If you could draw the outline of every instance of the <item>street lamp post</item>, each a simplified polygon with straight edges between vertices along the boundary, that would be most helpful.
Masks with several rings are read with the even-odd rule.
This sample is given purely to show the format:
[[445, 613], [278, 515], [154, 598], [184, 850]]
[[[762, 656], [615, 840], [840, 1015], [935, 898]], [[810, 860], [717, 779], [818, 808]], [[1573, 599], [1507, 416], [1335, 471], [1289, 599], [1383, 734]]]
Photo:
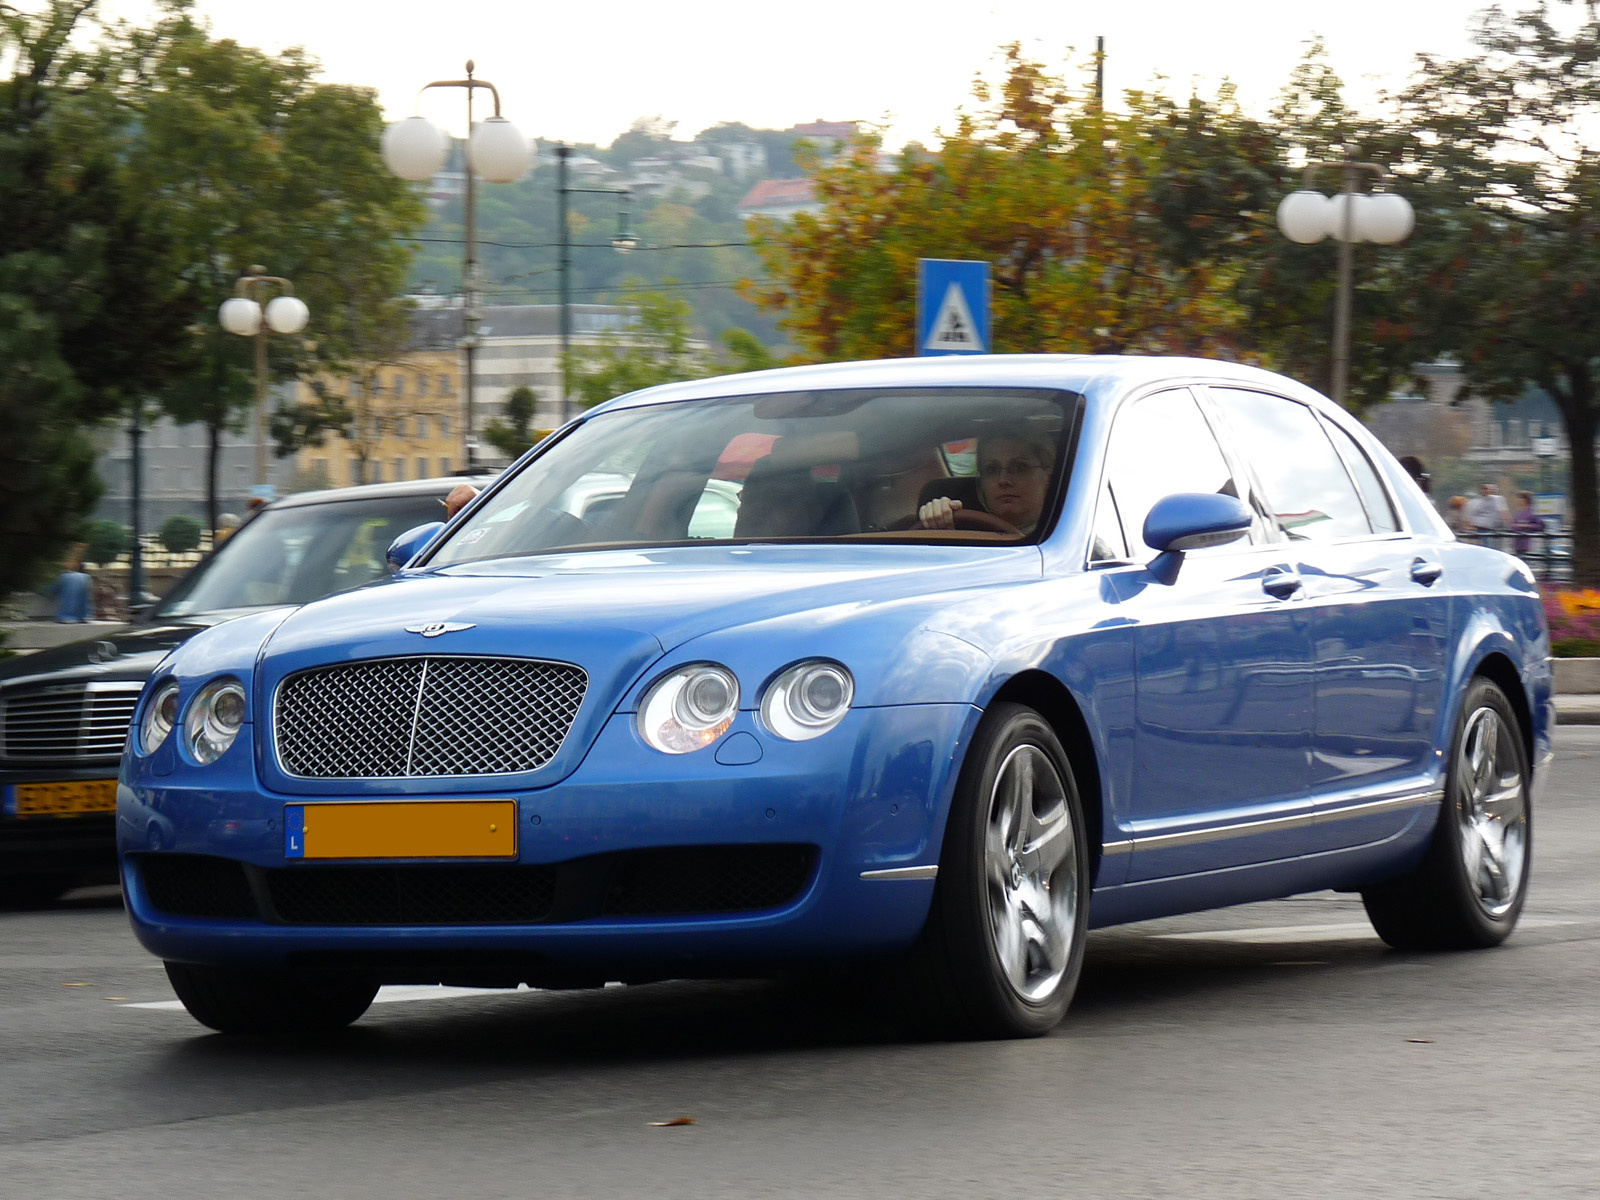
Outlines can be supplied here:
[[[266, 416], [268, 331], [294, 335], [305, 328], [310, 313], [303, 301], [293, 295], [293, 287], [288, 279], [265, 275], [265, 268], [258, 265], [236, 281], [234, 297], [224, 302], [219, 311], [220, 324], [230, 333], [255, 338], [255, 400], [254, 404], [255, 482], [258, 494], [264, 497], [267, 484], [267, 429]], [[262, 299], [274, 289], [282, 293], [263, 304]]]
[[[492, 83], [474, 77], [475, 62], [466, 61], [466, 79], [433, 81], [423, 86], [417, 95], [433, 88], [464, 88], [467, 93], [468, 144], [465, 176], [465, 252], [463, 286], [463, 313], [465, 332], [460, 344], [465, 356], [463, 441], [465, 464], [471, 470], [476, 446], [474, 431], [474, 369], [479, 327], [482, 319], [480, 266], [476, 253], [475, 177], [494, 183], [512, 183], [524, 176], [530, 160], [528, 142], [516, 127], [501, 115], [499, 92]], [[389, 169], [402, 179], [426, 183], [442, 168], [448, 157], [450, 142], [444, 130], [418, 115], [388, 124], [382, 138], [382, 152]], [[493, 100], [494, 116], [476, 124], [473, 120], [473, 92], [480, 88], [488, 90]]]
[[[1414, 215], [1410, 204], [1399, 194], [1382, 192], [1363, 193], [1360, 189], [1362, 173], [1371, 173], [1380, 184], [1388, 175], [1380, 165], [1349, 160], [1309, 162], [1304, 170], [1302, 189], [1282, 198], [1277, 211], [1278, 228], [1292, 241], [1309, 245], [1331, 235], [1340, 242], [1331, 375], [1332, 398], [1343, 407], [1348, 387], [1353, 245], [1357, 240], [1391, 245], [1406, 238], [1414, 226]], [[1332, 198], [1310, 188], [1317, 170], [1336, 169], [1341, 173], [1341, 192]]]
[[[559, 254], [558, 261], [560, 321], [560, 369], [562, 390], [560, 417], [563, 425], [570, 419], [571, 407], [569, 383], [571, 326], [570, 277], [570, 239], [567, 196], [571, 194], [607, 194], [620, 196], [626, 201], [631, 200], [632, 192], [625, 188], [575, 188], [568, 185], [568, 162], [571, 152], [570, 147], [561, 144], [557, 149], [558, 177], [557, 181]], [[637, 247], [639, 239], [630, 231], [626, 208], [622, 208], [618, 215], [618, 229], [611, 241], [612, 248], [620, 253], [628, 253]]]

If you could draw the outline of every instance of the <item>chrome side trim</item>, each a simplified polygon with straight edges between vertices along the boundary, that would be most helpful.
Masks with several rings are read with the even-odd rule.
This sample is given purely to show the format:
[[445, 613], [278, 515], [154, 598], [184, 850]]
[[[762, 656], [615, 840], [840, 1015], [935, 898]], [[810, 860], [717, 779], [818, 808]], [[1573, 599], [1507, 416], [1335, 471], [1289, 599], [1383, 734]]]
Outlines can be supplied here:
[[938, 871], [937, 864], [928, 865], [869, 870], [859, 873], [862, 880], [880, 881], [931, 880], [936, 878]]
[[1134, 842], [1131, 839], [1104, 843], [1101, 852], [1103, 857], [1113, 856], [1130, 853], [1134, 847]]
[[1210, 828], [1144, 837], [1135, 836], [1134, 845], [1139, 851], [1174, 848], [1207, 843], [1242, 836], [1249, 836], [1304, 828], [1315, 824], [1366, 817], [1393, 810], [1424, 807], [1442, 802], [1444, 790], [1436, 787], [1334, 808], [1322, 808], [1289, 816], [1242, 822]]

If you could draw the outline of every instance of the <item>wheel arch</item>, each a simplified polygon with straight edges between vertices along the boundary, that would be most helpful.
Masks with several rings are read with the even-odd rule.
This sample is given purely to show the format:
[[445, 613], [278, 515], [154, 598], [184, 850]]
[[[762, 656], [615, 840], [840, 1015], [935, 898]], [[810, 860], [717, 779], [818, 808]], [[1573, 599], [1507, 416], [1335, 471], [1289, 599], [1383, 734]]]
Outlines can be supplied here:
[[1069, 756], [1082, 800], [1092, 855], [1090, 879], [1097, 877], [1102, 853], [1105, 824], [1105, 797], [1096, 749], [1082, 710], [1068, 688], [1054, 676], [1042, 670], [1029, 669], [1012, 676], [990, 699], [990, 704], [1007, 701], [1032, 707], [1047, 722]]
[[1521, 739], [1531, 771], [1535, 759], [1532, 711], [1522, 681], [1521, 674], [1507, 655], [1497, 650], [1491, 650], [1474, 667], [1472, 676], [1485, 678], [1497, 685], [1506, 696], [1517, 719]]

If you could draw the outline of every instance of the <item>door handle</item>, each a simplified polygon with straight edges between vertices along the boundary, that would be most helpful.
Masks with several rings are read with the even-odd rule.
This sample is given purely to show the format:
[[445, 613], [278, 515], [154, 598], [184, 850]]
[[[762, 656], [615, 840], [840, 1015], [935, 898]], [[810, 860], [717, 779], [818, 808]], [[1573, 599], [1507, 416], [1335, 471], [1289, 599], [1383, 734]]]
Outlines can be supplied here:
[[1443, 564], [1419, 558], [1412, 563], [1410, 570], [1410, 576], [1413, 581], [1424, 586], [1431, 586], [1440, 578], [1443, 572]]
[[1262, 577], [1262, 587], [1268, 593], [1280, 599], [1288, 597], [1301, 589], [1304, 583], [1298, 573], [1285, 570], [1271, 570]]

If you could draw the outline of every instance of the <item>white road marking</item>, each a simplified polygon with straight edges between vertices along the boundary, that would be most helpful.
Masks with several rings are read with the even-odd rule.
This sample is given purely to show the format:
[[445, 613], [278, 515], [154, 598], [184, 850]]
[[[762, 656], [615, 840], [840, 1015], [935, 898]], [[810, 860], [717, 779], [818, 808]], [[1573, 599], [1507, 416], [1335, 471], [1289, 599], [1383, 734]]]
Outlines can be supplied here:
[[[1156, 939], [1218, 941], [1252, 944], [1283, 942], [1308, 942], [1349, 940], [1359, 937], [1378, 937], [1367, 920], [1350, 922], [1285, 926], [1155, 933], [1148, 936]], [[1518, 922], [1518, 928], [1538, 928], [1578, 924], [1573, 920], [1553, 918], [1525, 917]]]

